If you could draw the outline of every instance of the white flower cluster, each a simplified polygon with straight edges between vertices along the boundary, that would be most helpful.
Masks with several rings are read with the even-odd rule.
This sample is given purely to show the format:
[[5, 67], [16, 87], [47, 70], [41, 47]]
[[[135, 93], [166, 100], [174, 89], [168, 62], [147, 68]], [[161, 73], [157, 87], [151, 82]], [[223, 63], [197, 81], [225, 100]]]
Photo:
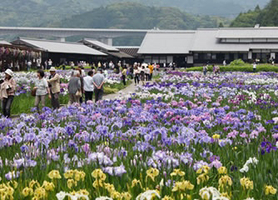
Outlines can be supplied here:
[[114, 84], [118, 84], [121, 82], [119, 80], [115, 80], [107, 78], [105, 78], [105, 83], [113, 85]]
[[250, 100], [247, 101], [247, 105], [248, 104], [256, 103], [257, 101], [256, 94], [253, 90], [253, 92], [246, 91], [248, 90], [243, 90], [243, 92], [247, 93], [250, 98], [251, 96]]
[[254, 156], [253, 158], [249, 158], [244, 165], [243, 168], [242, 167], [239, 171], [242, 173], [250, 171], [249, 170], [249, 166], [250, 164], [257, 165], [258, 161]]
[[251, 79], [246, 80], [243, 82], [247, 85], [255, 84], [260, 85], [268, 84], [267, 85], [273, 84], [277, 85], [278, 84], [278, 80], [275, 78], [270, 78], [266, 79], [260, 78], [253, 78]]
[[276, 124], [278, 123], [278, 117], [275, 117], [271, 120], [273, 120], [275, 125]]
[[89, 197], [87, 195], [77, 194], [73, 195], [69, 193], [67, 193], [63, 191], [62, 191], [58, 193], [57, 192], [56, 196], [58, 200], [64, 200], [65, 197], [70, 197], [71, 200], [77, 200], [81, 198], [86, 199], [84, 200], [89, 200]]
[[206, 199], [219, 200], [230, 200], [226, 197], [222, 197], [221, 194], [216, 188], [212, 187], [205, 187], [201, 189], [199, 193], [202, 199]]
[[142, 193], [136, 197], [136, 200], [149, 200], [153, 199], [153, 195], [158, 196], [156, 197], [160, 198], [160, 196], [157, 192], [156, 190], [147, 190], [146, 192]]
[[103, 197], [99, 197], [94, 200], [114, 200], [112, 198], [101, 196]]

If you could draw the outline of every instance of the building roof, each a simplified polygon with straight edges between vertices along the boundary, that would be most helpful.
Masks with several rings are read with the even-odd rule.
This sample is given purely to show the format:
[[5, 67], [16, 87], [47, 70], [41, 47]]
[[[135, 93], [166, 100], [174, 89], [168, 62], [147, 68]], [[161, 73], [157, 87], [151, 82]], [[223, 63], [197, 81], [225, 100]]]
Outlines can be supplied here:
[[249, 51], [249, 45], [243, 44], [222, 43], [218, 42], [220, 41], [216, 37], [218, 33], [217, 29], [204, 29], [196, 31], [192, 44], [192, 46], [190, 49], [190, 51], [194, 51], [201, 52], [206, 51], [223, 52], [227, 51], [228, 52], [235, 52], [233, 51], [240, 52], [244, 52]]
[[94, 39], [86, 39], [86, 38], [81, 41], [85, 44], [89, 44], [94, 46], [98, 46], [97, 47], [106, 51], [117, 51], [115, 52], [119, 51], [118, 49], [114, 47], [101, 42]]
[[20, 38], [12, 43], [17, 44], [22, 44], [33, 47], [41, 49], [43, 51], [54, 53], [59, 53], [78, 54], [82, 54], [100, 56], [106, 56], [106, 54], [91, 48], [79, 43], [74, 43], [62, 42], [45, 40], [31, 39]]
[[119, 58], [132, 58], [134, 57], [130, 55], [125, 53], [126, 52], [122, 52], [121, 51], [117, 52], [108, 52], [108, 54]]
[[149, 31], [145, 37], [140, 48], [138, 52], [140, 54], [188, 54], [190, 50], [191, 46], [192, 40], [194, 37], [195, 31]]
[[[233, 43], [221, 42], [220, 34], [224, 38], [229, 36], [234, 38], [244, 36], [246, 33], [246, 37], [250, 33], [250, 38], [257, 38], [262, 37], [265, 31], [264, 39], [270, 37], [274, 38], [275, 35], [271, 31], [275, 30], [276, 36], [278, 39], [278, 28], [262, 28], [262, 30], [257, 31], [257, 28], [234, 29], [233, 28], [229, 29], [199, 29], [195, 31], [166, 31], [158, 32], [156, 31], [148, 32], [142, 43], [141, 47], [139, 49], [138, 54], [187, 54], [193, 52], [247, 52], [253, 49], [278, 49], [278, 43], [268, 43], [264, 42], [258, 43]], [[253, 30], [253, 36], [251, 33]]]
[[2, 40], [0, 40], [0, 45], [12, 45], [12, 44], [6, 41]]
[[259, 28], [223, 28], [219, 29], [217, 34], [216, 37], [217, 38], [236, 38], [234, 39], [241, 38], [278, 38], [278, 27], [261, 27]]
[[138, 55], [138, 53], [137, 53], [140, 47], [138, 46], [117, 46], [116, 49], [117, 47], [120, 51], [132, 56], [133, 57], [137, 57]]

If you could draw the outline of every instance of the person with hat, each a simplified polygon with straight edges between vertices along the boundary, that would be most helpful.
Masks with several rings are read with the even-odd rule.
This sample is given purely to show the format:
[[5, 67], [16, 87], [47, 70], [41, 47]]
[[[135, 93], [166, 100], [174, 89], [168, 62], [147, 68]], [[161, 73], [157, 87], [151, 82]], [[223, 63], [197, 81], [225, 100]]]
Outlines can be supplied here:
[[1, 92], [2, 106], [3, 111], [3, 115], [6, 117], [10, 117], [10, 110], [13, 100], [15, 94], [16, 86], [16, 82], [13, 78], [13, 71], [9, 69], [8, 68], [5, 72], [5, 78], [0, 88]]
[[49, 69], [51, 75], [50, 76], [48, 81], [50, 89], [51, 97], [51, 104], [53, 108], [54, 109], [58, 109], [60, 106], [59, 101], [60, 85], [60, 77], [56, 72], [56, 71], [55, 67], [51, 67], [50, 70]]

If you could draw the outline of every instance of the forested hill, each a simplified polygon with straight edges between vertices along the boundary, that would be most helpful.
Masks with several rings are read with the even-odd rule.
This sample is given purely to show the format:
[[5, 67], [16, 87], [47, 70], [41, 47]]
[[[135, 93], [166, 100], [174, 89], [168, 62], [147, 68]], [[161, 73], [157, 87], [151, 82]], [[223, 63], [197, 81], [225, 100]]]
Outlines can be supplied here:
[[278, 0], [271, 0], [268, 4], [264, 9], [260, 9], [259, 7], [256, 7], [255, 10], [247, 11], [249, 12], [240, 14], [239, 15], [231, 24], [232, 27], [252, 27], [257, 24], [260, 24], [260, 26], [278, 26]]
[[96, 8], [109, 5], [113, 3], [125, 2], [127, 1], [140, 3], [147, 6], [166, 7], [176, 7], [183, 11], [194, 14], [220, 16], [229, 17], [236, 16], [238, 13], [243, 12], [249, 9], [253, 9], [255, 5], [260, 4], [258, 5], [263, 6], [270, 0], [197, 0], [1, 0], [0, 15], [0, 26], [40, 26], [43, 24], [59, 21], [64, 18], [90, 11]]
[[97, 8], [89, 12], [80, 15], [76, 15], [55, 24], [54, 23], [55, 27], [62, 27], [85, 28], [119, 28], [126, 29], [124, 28], [133, 29], [151, 29], [155, 27], [161, 29], [195, 29], [201, 27], [217, 27], [218, 23], [218, 20], [212, 17], [204, 16], [194, 16], [181, 11], [177, 8], [163, 7], [150, 7], [135, 3], [117, 3], [119, 4], [114, 4], [104, 7]]

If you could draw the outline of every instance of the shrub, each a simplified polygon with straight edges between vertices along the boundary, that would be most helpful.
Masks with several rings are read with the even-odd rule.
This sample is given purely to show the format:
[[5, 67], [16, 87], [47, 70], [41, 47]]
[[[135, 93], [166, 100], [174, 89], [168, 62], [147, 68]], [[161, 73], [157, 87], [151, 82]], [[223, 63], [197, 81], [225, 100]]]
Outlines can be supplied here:
[[243, 60], [239, 59], [233, 61], [229, 64], [233, 66], [235, 65], [236, 66], [240, 66], [245, 64], [245, 62]]
[[[234, 71], [241, 72], [253, 72], [253, 68], [252, 65], [244, 63], [246, 64], [242, 65], [234, 65], [224, 66], [220, 66], [220, 71], [223, 72], [230, 72]], [[261, 72], [263, 71], [268, 72], [272, 71], [273, 72], [278, 72], [278, 66], [266, 64], [261, 64], [263, 65], [257, 65], [256, 72]], [[190, 68], [187, 68], [186, 71], [201, 71], [204, 69], [201, 67], [194, 67]], [[212, 71], [212, 67], [210, 66], [208, 69], [208, 71]]]

